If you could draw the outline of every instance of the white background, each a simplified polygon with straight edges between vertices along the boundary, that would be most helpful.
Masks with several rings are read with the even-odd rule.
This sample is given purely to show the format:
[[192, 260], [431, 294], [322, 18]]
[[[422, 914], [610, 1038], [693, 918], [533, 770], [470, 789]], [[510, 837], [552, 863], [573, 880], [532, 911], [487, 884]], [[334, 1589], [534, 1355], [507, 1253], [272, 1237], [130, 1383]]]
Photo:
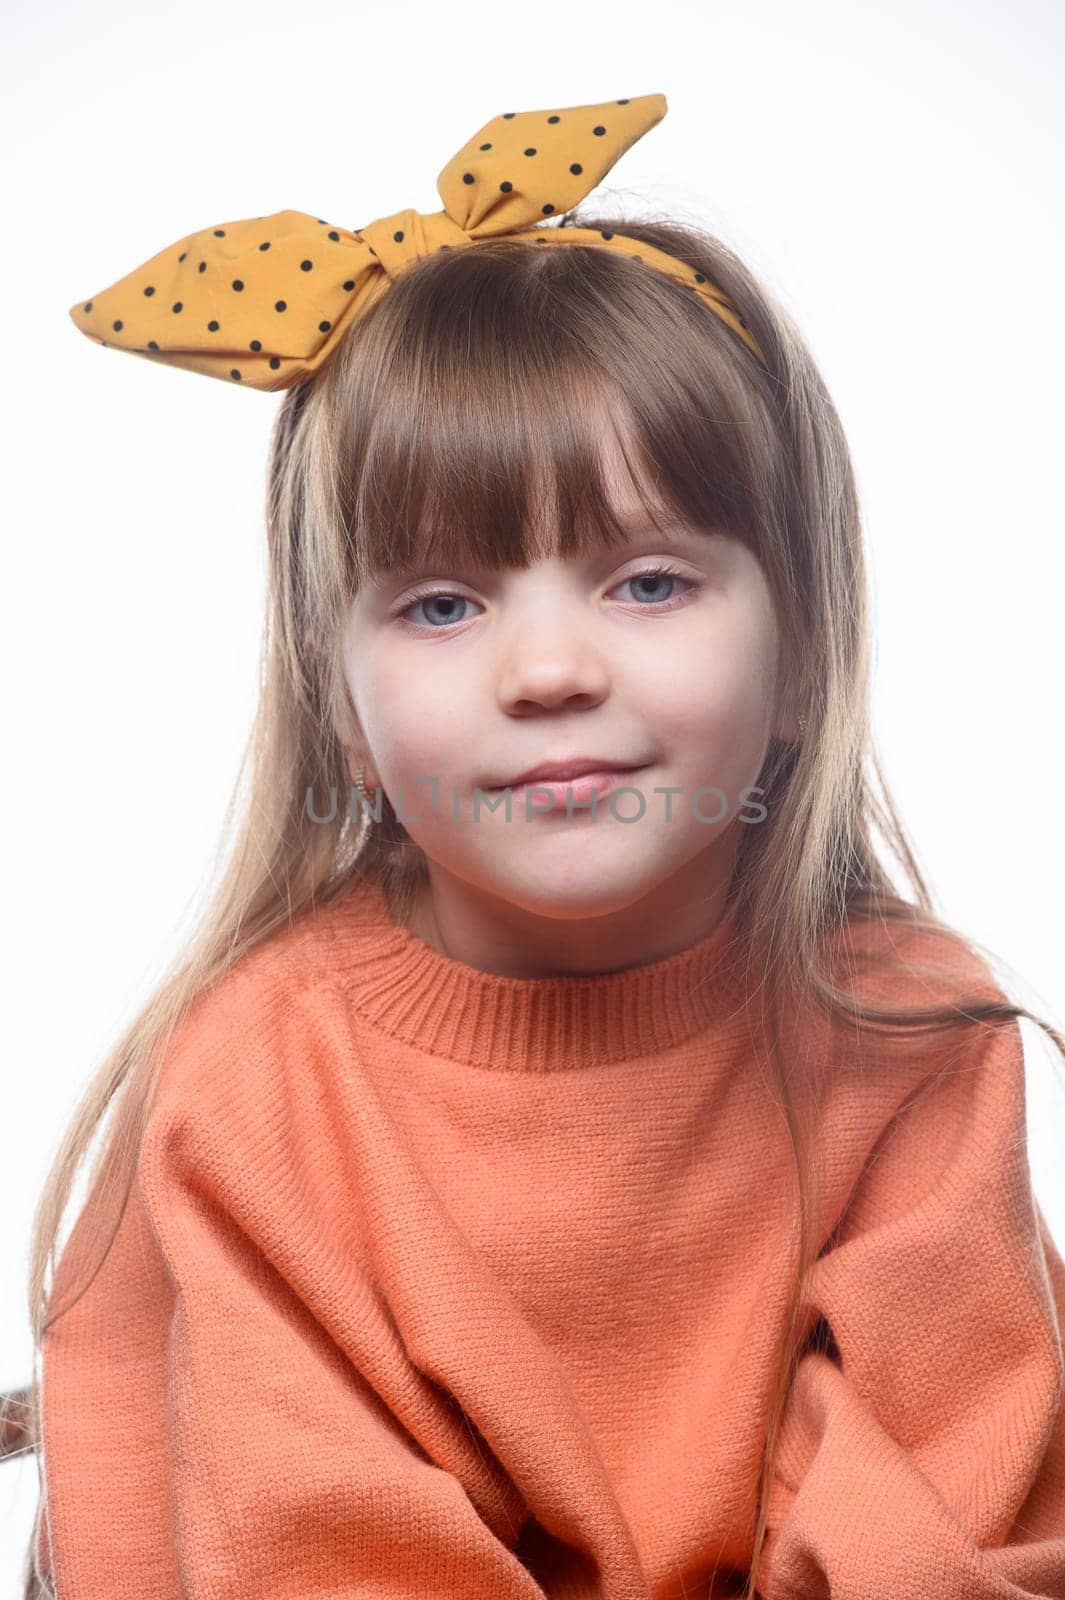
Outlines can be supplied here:
[[[666, 207], [714, 229], [749, 261], [804, 329], [845, 421], [863, 497], [877, 624], [875, 727], [888, 778], [945, 916], [1004, 959], [1022, 1000], [1062, 1029], [1065, 994], [1061, 720], [1063, 583], [1063, 69], [1065, 14], [1052, 0], [912, 0], [623, 6], [524, 3], [382, 6], [337, 3], [21, 4], [4, 26], [4, 130], [5, 584], [7, 934], [0, 1294], [0, 1390], [27, 1382], [32, 1366], [24, 1284], [32, 1209], [65, 1121], [94, 1069], [148, 993], [206, 876], [252, 711], [264, 577], [263, 505], [268, 432], [280, 398], [131, 358], [81, 336], [66, 313], [187, 231], [291, 207], [353, 227], [406, 206], [437, 210], [436, 173], [473, 132], [495, 114], [665, 93], [669, 115], [625, 155], [597, 194], [633, 211]], [[1065, 1241], [1063, 1067], [1028, 1023], [1030, 1159], [1037, 1193], [1058, 1242]], [[33, 1462], [0, 1463], [0, 1600], [13, 1597], [38, 1490]]]

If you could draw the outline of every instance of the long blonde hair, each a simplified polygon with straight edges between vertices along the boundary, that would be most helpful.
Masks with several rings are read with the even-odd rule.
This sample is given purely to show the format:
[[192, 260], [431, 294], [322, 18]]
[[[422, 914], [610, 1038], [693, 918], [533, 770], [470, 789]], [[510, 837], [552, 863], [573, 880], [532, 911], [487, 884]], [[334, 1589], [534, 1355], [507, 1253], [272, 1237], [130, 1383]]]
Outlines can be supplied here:
[[[859, 504], [843, 428], [812, 358], [788, 316], [727, 246], [694, 225], [571, 214], [560, 222], [627, 234], [676, 256], [728, 292], [766, 355], [766, 369], [692, 294], [647, 266], [612, 252], [572, 246], [540, 250], [506, 239], [437, 253], [413, 265], [348, 333], [330, 364], [281, 399], [271, 441], [267, 503], [269, 574], [258, 711], [232, 797], [210, 897], [188, 946], [90, 1082], [66, 1130], [34, 1215], [28, 1288], [36, 1360], [46, 1330], [81, 1296], [104, 1260], [126, 1203], [157, 1075], [171, 1034], [200, 991], [301, 912], [364, 873], [383, 886], [397, 921], [405, 919], [426, 881], [426, 861], [383, 796], [381, 820], [368, 827], [343, 804], [328, 823], [310, 819], [307, 794], [348, 793], [350, 775], [340, 733], [348, 709], [338, 641], [353, 594], [370, 573], [432, 547], [441, 561], [470, 550], [485, 565], [525, 565], [541, 551], [534, 531], [547, 491], [559, 550], [568, 554], [617, 537], [592, 425], [605, 403], [632, 439], [640, 481], [691, 525], [733, 533], [755, 552], [773, 594], [790, 681], [808, 728], [796, 746], [772, 740], [760, 778], [766, 821], [745, 829], [734, 880], [757, 974], [762, 1020], [795, 1158], [797, 1255], [762, 1454], [753, 1550], [743, 1595], [755, 1594], [781, 1412], [798, 1355], [831, 1332], [800, 1325], [800, 1285], [817, 1252], [815, 1179], [780, 1049], [784, 996], [805, 995], [855, 1028], [948, 1030], [1030, 1016], [1065, 1056], [1065, 1044], [1050, 1024], [996, 993], [905, 1010], [865, 1001], [835, 983], [820, 958], [825, 937], [865, 923], [931, 930], [974, 949], [939, 919], [872, 749], [869, 710], [869, 632]], [[46, 1281], [75, 1177], [109, 1108], [113, 1114], [90, 1175], [95, 1266], [62, 1297]], [[913, 898], [895, 889], [875, 850], [878, 836], [903, 867]], [[36, 1371], [30, 1391], [29, 1449], [41, 1445]], [[31, 1545], [26, 1592], [35, 1594]]]

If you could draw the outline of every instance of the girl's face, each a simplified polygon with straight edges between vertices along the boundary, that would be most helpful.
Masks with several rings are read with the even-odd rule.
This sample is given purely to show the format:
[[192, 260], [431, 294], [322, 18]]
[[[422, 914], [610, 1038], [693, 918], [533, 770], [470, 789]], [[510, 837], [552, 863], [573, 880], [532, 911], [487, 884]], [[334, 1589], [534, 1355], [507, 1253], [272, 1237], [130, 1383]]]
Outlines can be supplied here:
[[[423, 570], [362, 587], [352, 604], [344, 641], [345, 673], [355, 713], [351, 743], [372, 800], [379, 785], [428, 859], [431, 893], [414, 926], [431, 942], [489, 971], [600, 970], [672, 952], [710, 930], [720, 914], [743, 826], [756, 826], [761, 795], [744, 795], [759, 775], [771, 733], [790, 734], [773, 720], [778, 641], [770, 595], [757, 559], [735, 538], [676, 527], [665, 536], [635, 524], [627, 545], [586, 557], [544, 559], [523, 570]], [[516, 791], [515, 780], [532, 767], [584, 758], [632, 768], [590, 808], [574, 787], [571, 811], [541, 790]], [[617, 448], [607, 443], [615, 505], [626, 521], [635, 507]]]

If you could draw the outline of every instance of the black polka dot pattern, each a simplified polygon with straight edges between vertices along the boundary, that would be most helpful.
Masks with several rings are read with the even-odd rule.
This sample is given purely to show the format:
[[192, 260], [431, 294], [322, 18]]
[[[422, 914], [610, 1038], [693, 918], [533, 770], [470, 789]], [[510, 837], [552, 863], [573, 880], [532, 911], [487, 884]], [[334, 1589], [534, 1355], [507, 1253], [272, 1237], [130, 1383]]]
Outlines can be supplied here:
[[362, 307], [372, 305], [381, 286], [419, 260], [504, 235], [541, 246], [560, 243], [609, 248], [628, 257], [636, 271], [653, 265], [695, 295], [762, 359], [747, 320], [706, 274], [621, 233], [537, 224], [566, 215], [604, 179], [621, 155], [667, 113], [663, 94], [596, 104], [501, 114], [482, 127], [443, 168], [436, 181], [444, 209], [423, 214], [406, 209], [355, 228], [292, 210], [207, 227], [160, 251], [106, 290], [69, 308], [76, 326], [99, 345], [139, 353], [245, 387], [275, 390], [300, 382], [319, 368]]

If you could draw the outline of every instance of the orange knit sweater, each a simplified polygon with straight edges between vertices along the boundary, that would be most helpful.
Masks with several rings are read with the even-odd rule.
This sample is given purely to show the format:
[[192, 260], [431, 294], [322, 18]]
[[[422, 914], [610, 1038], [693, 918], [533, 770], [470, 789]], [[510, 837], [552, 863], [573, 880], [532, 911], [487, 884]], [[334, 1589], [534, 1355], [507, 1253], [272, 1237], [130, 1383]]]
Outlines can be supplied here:
[[[36, 1558], [61, 1600], [539, 1600], [696, 1600], [735, 1592], [750, 1557], [764, 1410], [795, 1240], [788, 1132], [752, 1038], [734, 910], [697, 946], [651, 965], [599, 976], [517, 979], [484, 973], [442, 955], [390, 918], [382, 893], [369, 883], [349, 888], [249, 955], [197, 999], [167, 1052], [129, 1205], [113, 1250], [82, 1301], [46, 1336], [42, 1377], [44, 1494]], [[1021, 1033], [1014, 1021], [899, 1046], [845, 1044], [839, 1029], [794, 1016], [794, 1091], [813, 1063], [828, 1083], [816, 1135], [823, 1249], [803, 1289], [810, 1329], [823, 1317], [835, 1343], [806, 1351], [789, 1392], [761, 1593], [768, 1600], [996, 1600], [1065, 1595], [1065, 1268], [1030, 1188]], [[906, 962], [933, 961], [946, 994], [990, 975], [908, 930]], [[930, 987], [894, 982], [880, 993], [928, 1004]], [[77, 1261], [77, 1225], [59, 1267]]]

